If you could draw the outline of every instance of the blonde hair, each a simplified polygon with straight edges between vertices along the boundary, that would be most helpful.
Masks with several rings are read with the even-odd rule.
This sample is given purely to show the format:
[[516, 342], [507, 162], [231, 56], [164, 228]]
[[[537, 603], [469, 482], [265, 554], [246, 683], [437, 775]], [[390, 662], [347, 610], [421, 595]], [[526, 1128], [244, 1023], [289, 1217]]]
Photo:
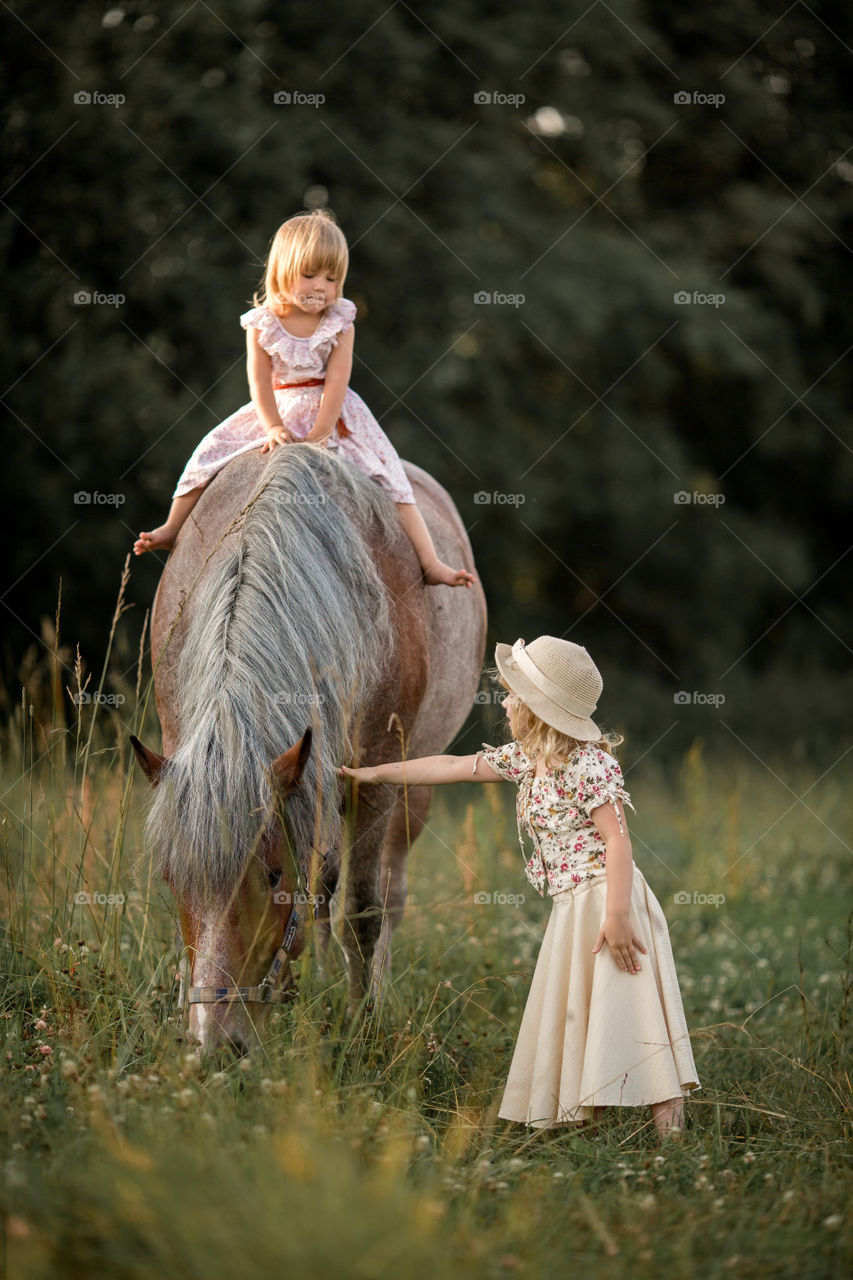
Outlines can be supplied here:
[[613, 755], [624, 739], [621, 735], [609, 733], [596, 740], [578, 740], [546, 723], [531, 710], [515, 691], [509, 688], [496, 671], [497, 683], [514, 698], [509, 714], [509, 722], [511, 735], [520, 745], [526, 756], [532, 760], [542, 760], [548, 769], [553, 762], [567, 763], [576, 752], [586, 747], [603, 750]]
[[294, 215], [279, 227], [271, 242], [261, 290], [253, 296], [254, 306], [266, 306], [281, 315], [289, 315], [296, 282], [301, 274], [309, 275], [326, 270], [335, 276], [336, 300], [341, 297], [349, 260], [346, 240], [332, 212], [325, 208]]

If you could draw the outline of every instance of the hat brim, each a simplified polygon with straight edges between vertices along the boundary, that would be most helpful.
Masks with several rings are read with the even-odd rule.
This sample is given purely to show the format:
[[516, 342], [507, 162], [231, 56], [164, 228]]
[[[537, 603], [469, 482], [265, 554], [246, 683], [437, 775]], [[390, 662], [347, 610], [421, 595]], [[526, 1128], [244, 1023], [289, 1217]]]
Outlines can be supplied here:
[[602, 736], [601, 731], [592, 719], [579, 717], [558, 706], [531, 681], [521, 670], [513, 657], [512, 646], [508, 644], [497, 644], [495, 650], [495, 663], [505, 683], [529, 708], [538, 717], [553, 728], [579, 741], [598, 741]]

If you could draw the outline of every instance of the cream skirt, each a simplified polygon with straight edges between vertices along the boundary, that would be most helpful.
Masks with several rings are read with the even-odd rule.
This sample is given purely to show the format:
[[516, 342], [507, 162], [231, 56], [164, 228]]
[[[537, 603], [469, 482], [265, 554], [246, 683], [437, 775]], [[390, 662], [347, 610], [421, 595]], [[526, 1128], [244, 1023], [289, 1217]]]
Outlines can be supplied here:
[[642, 1106], [689, 1094], [700, 1087], [694, 1063], [665, 916], [641, 871], [633, 866], [631, 923], [649, 954], [638, 953], [640, 973], [630, 974], [620, 970], [605, 941], [596, 956], [591, 953], [606, 912], [606, 876], [602, 875], [555, 896], [536, 966], [498, 1116], [539, 1128], [591, 1118], [593, 1106]]

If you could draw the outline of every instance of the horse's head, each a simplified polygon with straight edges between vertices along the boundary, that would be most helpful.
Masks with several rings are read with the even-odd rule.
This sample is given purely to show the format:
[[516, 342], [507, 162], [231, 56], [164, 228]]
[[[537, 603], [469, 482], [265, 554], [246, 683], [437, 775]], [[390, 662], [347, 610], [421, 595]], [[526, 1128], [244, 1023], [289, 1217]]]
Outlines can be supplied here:
[[[289, 961], [299, 955], [303, 947], [307, 896], [299, 884], [299, 860], [291, 844], [287, 821], [287, 797], [299, 788], [311, 748], [312, 733], [309, 727], [300, 740], [270, 763], [269, 776], [276, 805], [265, 823], [238, 880], [226, 894], [187, 886], [166, 867], [163, 875], [176, 897], [189, 966], [186, 997], [189, 1005], [189, 1031], [207, 1052], [224, 1046], [243, 1054], [259, 1041], [271, 1005], [293, 994]], [[169, 760], [148, 749], [134, 737], [130, 737], [136, 757], [154, 788], [168, 775]]]

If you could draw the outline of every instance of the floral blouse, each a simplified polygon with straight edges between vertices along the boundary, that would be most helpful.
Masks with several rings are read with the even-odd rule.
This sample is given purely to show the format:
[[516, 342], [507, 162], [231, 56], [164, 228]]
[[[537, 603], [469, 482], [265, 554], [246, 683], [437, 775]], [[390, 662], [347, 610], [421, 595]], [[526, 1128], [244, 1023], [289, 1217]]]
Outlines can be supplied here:
[[616, 800], [635, 808], [623, 786], [621, 767], [612, 755], [591, 744], [577, 751], [567, 764], [554, 766], [540, 778], [535, 776], [536, 763], [526, 756], [517, 740], [498, 747], [484, 746], [475, 758], [474, 770], [480, 757], [504, 779], [518, 784], [516, 804], [520, 843], [526, 859], [521, 833], [525, 830], [534, 842], [534, 853], [526, 862], [525, 875], [541, 895], [558, 893], [582, 882], [606, 874], [605, 841], [590, 816], [593, 810], [605, 803], [612, 804], [619, 820], [619, 830], [625, 833]]

